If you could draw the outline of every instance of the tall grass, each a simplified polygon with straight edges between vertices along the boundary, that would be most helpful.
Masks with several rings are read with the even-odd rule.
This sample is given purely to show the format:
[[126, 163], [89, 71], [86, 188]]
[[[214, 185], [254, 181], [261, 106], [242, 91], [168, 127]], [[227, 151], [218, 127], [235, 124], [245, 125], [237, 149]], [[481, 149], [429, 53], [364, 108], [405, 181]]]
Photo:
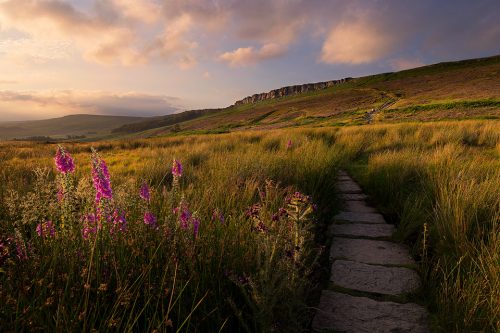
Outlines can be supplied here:
[[[3, 240], [10, 237], [8, 260], [2, 263], [0, 275], [0, 319], [11, 330], [34, 329], [59, 330], [63, 328], [106, 331], [119, 330], [196, 331], [302, 331], [307, 328], [311, 312], [305, 301], [319, 281], [313, 271], [318, 259], [324, 210], [335, 202], [333, 187], [334, 176], [339, 166], [347, 167], [370, 194], [390, 221], [398, 224], [397, 237], [412, 246], [424, 283], [425, 299], [431, 312], [433, 329], [439, 332], [497, 331], [500, 324], [500, 225], [500, 127], [497, 121], [463, 121], [419, 124], [375, 125], [355, 127], [281, 130], [92, 143], [108, 164], [112, 176], [116, 205], [127, 211], [129, 230], [115, 238], [106, 236], [94, 245], [76, 235], [60, 233], [55, 240], [47, 241], [35, 236], [35, 225], [41, 219], [60, 220], [52, 161], [55, 146], [20, 142], [0, 144], [0, 230]], [[92, 204], [89, 155], [90, 143], [65, 145], [76, 159], [77, 196], [76, 217]], [[189, 209], [201, 219], [199, 238], [181, 231], [171, 209], [181, 201], [189, 203]], [[293, 210], [284, 200], [297, 190], [310, 195], [319, 208], [314, 215], [295, 221]], [[151, 185], [153, 194], [150, 208], [158, 217], [161, 232], [153, 231], [141, 221], [145, 207], [138, 197], [139, 186], [144, 179]], [[173, 158], [182, 160], [185, 170], [177, 193], [172, 187], [172, 175], [168, 172]], [[20, 232], [30, 252], [29, 260], [18, 260], [12, 242]], [[288, 209], [286, 217], [273, 221], [280, 208]], [[213, 218], [214, 212], [225, 217], [224, 224]], [[257, 230], [259, 220], [267, 227], [266, 233]], [[32, 172], [38, 167], [49, 167], [49, 171]], [[247, 208], [256, 204], [258, 215]], [[293, 146], [287, 148], [289, 138]]]
[[[311, 195], [313, 201], [323, 208], [330, 204], [327, 193], [331, 190], [338, 163], [337, 152], [321, 137], [299, 132], [247, 133], [213, 136], [194, 136], [123, 142], [106, 142], [93, 144], [109, 167], [114, 194], [111, 205], [126, 213], [127, 231], [110, 234], [105, 223], [102, 230], [86, 239], [82, 237], [82, 216], [94, 209], [94, 192], [90, 175], [90, 144], [66, 144], [65, 149], [73, 154], [77, 167], [72, 181], [71, 202], [66, 206], [57, 201], [59, 179], [53, 166], [53, 156], [57, 146], [28, 143], [2, 143], [0, 150], [1, 162], [0, 259], [0, 321], [4, 330], [91, 331], [263, 331], [303, 331], [307, 326], [312, 312], [306, 301], [318, 282], [313, 275], [322, 248], [313, 240], [321, 229], [320, 219], [322, 210], [312, 213], [310, 200], [293, 194], [298, 191]], [[186, 208], [201, 221], [198, 236], [191, 225], [186, 231], [182, 229], [175, 207]], [[48, 238], [37, 236], [36, 226], [48, 220], [56, 224], [56, 237]], [[184, 172], [177, 186], [170, 171], [173, 157], [184, 164]], [[149, 204], [139, 198], [139, 188], [144, 180], [152, 187], [152, 198]], [[151, 211], [158, 219], [159, 229], [152, 228], [143, 222], [144, 211]], [[293, 147], [286, 147], [290, 138]]]
[[[384, 213], [395, 222], [399, 224], [398, 237], [413, 245], [414, 253], [421, 261], [421, 270], [436, 331], [451, 332], [468, 332], [475, 331], [496, 332], [500, 326], [500, 152], [498, 148], [500, 141], [500, 124], [496, 122], [452, 122], [428, 124], [385, 125], [345, 129], [339, 132], [337, 141], [350, 155], [351, 162], [348, 166], [365, 188], [381, 206]], [[427, 239], [423, 243], [424, 233]]]

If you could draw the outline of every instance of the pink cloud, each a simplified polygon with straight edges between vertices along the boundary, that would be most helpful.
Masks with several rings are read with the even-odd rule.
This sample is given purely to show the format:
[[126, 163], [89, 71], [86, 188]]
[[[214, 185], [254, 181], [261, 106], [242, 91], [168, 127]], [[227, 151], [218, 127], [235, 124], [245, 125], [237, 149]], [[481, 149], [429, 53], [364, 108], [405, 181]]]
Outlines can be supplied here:
[[251, 65], [261, 61], [278, 57], [283, 55], [286, 51], [286, 47], [278, 44], [272, 43], [264, 44], [261, 48], [256, 50], [252, 47], [239, 48], [235, 50], [221, 54], [219, 57], [220, 60], [228, 64], [232, 67], [239, 67]]

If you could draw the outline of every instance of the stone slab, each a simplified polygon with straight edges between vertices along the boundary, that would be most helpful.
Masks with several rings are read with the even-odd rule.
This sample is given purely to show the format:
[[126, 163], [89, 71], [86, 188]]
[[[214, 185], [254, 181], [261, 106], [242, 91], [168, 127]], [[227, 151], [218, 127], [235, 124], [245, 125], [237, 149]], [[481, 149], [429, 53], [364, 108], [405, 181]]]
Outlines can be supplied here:
[[319, 308], [313, 320], [312, 325], [313, 330], [317, 332], [333, 331], [337, 332], [356, 333], [380, 333], [384, 332], [404, 333], [408, 332], [415, 333], [425, 333], [429, 332], [427, 317], [427, 310], [423, 307], [412, 303], [402, 304], [391, 302], [379, 302], [366, 297], [356, 297], [327, 290], [323, 290], [320, 301]]
[[362, 193], [343, 193], [345, 194], [340, 194], [340, 198], [341, 198], [344, 200], [366, 200], [368, 196]]
[[362, 193], [362, 189], [360, 188], [358, 184], [351, 180], [352, 181], [340, 181], [336, 182], [336, 187], [339, 193]]
[[371, 265], [352, 261], [340, 260], [336, 260], [332, 266], [332, 272], [330, 280], [337, 286], [349, 289], [366, 292], [390, 295], [400, 295], [414, 292], [420, 288], [420, 279], [417, 273], [413, 270], [402, 267], [388, 267], [375, 265]]
[[334, 220], [337, 221], [361, 223], [386, 223], [385, 219], [381, 214], [377, 213], [367, 213], [347, 212], [343, 211], [334, 216]]
[[344, 203], [344, 209], [345, 211], [362, 213], [375, 213], [376, 209], [375, 208], [370, 206], [363, 200], [346, 200]]
[[340, 236], [363, 237], [372, 238], [391, 237], [395, 230], [394, 226], [389, 224], [364, 224], [351, 223], [347, 224], [332, 224], [330, 228], [330, 235]]
[[348, 173], [347, 172], [343, 170], [339, 170], [338, 172], [338, 176], [348, 176]]
[[337, 181], [353, 181], [353, 180], [350, 176], [344, 175], [340, 175], [337, 177]]
[[350, 238], [334, 237], [332, 241], [332, 245], [330, 251], [330, 259], [343, 259], [370, 264], [389, 265], [399, 265], [414, 264], [414, 260], [410, 257], [408, 248], [404, 245], [386, 241], [363, 239], [354, 239]]

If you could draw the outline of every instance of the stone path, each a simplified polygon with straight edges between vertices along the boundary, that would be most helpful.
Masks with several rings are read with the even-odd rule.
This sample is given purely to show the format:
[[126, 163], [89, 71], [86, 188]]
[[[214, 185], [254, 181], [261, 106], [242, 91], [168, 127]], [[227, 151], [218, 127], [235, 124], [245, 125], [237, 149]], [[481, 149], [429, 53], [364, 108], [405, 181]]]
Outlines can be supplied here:
[[411, 332], [420, 333], [429, 332], [427, 319], [428, 314], [425, 308], [413, 303], [405, 303], [405, 296], [417, 292], [421, 285], [419, 276], [411, 267], [415, 265], [406, 246], [391, 241], [391, 237], [395, 230], [393, 226], [387, 223], [382, 215], [366, 203], [366, 197], [359, 185], [344, 172], [340, 172], [337, 181], [337, 189], [344, 202], [344, 210], [335, 216], [329, 231], [333, 237], [330, 252], [331, 267], [330, 288], [322, 291], [318, 309], [312, 323], [313, 330], [317, 332]]

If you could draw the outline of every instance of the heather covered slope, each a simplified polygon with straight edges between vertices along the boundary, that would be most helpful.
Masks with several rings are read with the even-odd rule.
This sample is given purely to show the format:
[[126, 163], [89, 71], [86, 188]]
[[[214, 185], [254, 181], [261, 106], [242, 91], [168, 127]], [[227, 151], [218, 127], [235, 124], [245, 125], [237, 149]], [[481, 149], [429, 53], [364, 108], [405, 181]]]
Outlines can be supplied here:
[[[430, 121], [448, 119], [461, 119], [482, 118], [495, 119], [500, 118], [500, 55], [494, 57], [436, 64], [398, 72], [373, 75], [359, 78], [321, 90], [279, 98], [265, 100], [255, 103], [235, 105], [188, 120], [162, 127], [151, 126], [143, 135], [148, 136], [163, 135], [180, 131], [201, 131], [220, 132], [256, 128], [275, 128], [306, 125], [321, 126], [337, 126], [367, 123], [367, 113], [375, 109], [372, 122]], [[377, 110], [383, 105], [389, 105], [381, 111]]]

